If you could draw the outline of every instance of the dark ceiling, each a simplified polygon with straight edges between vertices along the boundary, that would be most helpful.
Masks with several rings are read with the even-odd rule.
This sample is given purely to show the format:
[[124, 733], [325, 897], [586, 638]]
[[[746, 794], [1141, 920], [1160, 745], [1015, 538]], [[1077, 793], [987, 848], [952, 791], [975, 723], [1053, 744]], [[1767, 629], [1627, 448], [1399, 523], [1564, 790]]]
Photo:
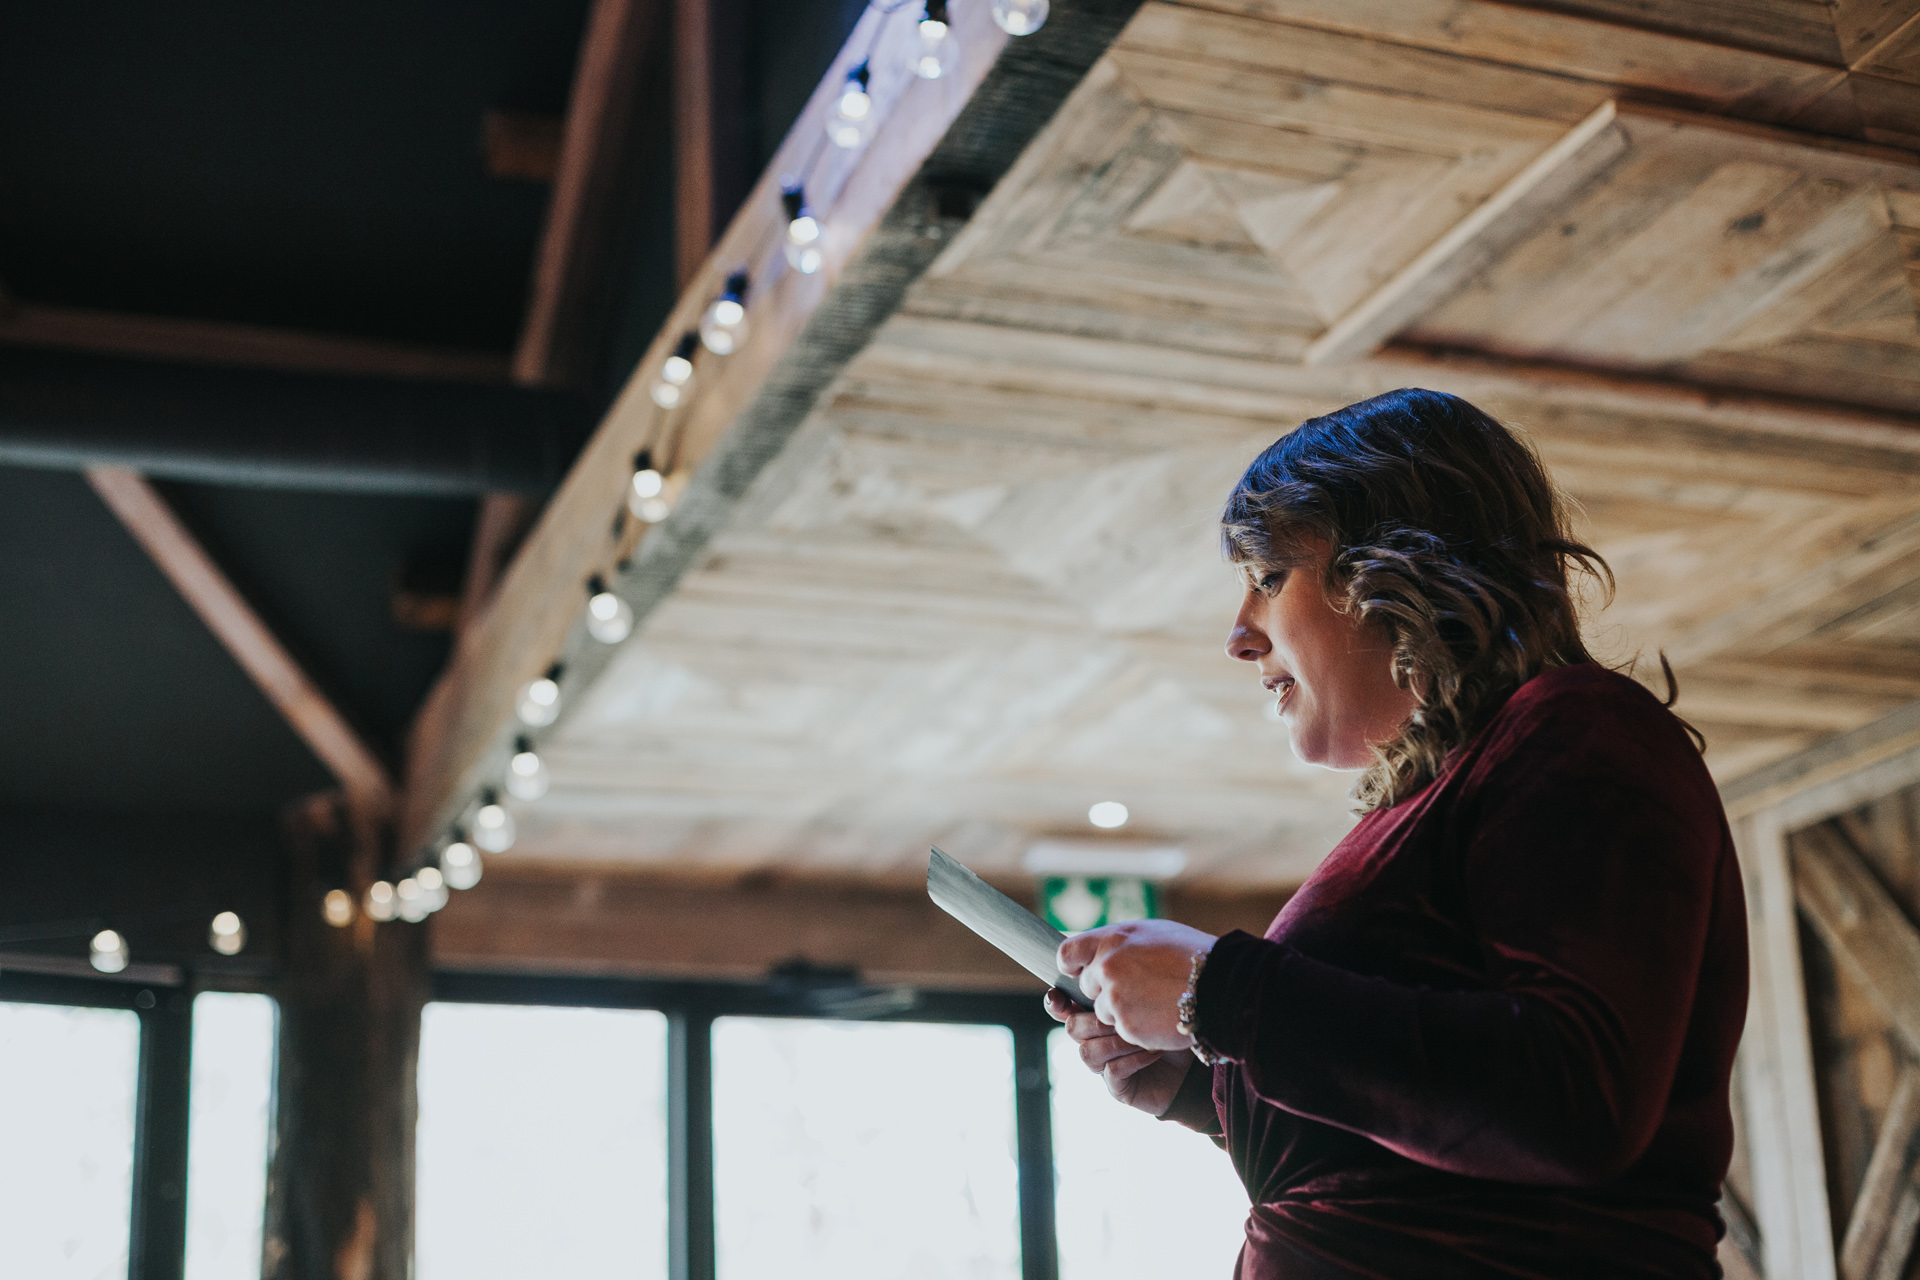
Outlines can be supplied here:
[[[0, 286], [15, 303], [230, 322], [507, 354], [517, 338], [549, 192], [546, 183], [486, 176], [481, 119], [492, 109], [562, 115], [585, 23], [587, 0], [467, 0], [463, 3], [37, 3], [4, 1], [0, 17]], [[0, 467], [0, 668], [9, 674], [0, 747], [0, 887], [22, 884], [7, 859], [61, 857], [60, 830], [85, 843], [110, 814], [131, 816], [113, 838], [236, 814], [254, 817], [204, 828], [257, 842], [283, 805], [331, 780], [76, 471]], [[281, 640], [398, 774], [406, 728], [449, 652], [449, 632], [411, 629], [395, 618], [395, 590], [450, 594], [459, 584], [475, 523], [475, 498], [173, 482], [158, 488]], [[670, 71], [661, 38], [646, 68], [618, 196], [619, 222], [585, 395], [603, 406], [674, 301]], [[734, 170], [761, 168], [864, 7], [848, 0], [729, 0], [743, 95], [732, 137]]]

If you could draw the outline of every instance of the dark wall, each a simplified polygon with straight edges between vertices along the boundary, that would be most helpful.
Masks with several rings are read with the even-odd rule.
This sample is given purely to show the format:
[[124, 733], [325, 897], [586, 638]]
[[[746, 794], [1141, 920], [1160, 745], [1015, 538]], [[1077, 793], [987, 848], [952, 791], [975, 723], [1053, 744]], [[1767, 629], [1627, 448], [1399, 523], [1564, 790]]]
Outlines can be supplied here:
[[[126, 936], [132, 961], [181, 964], [207, 971], [267, 972], [279, 967], [282, 834], [272, 814], [152, 812], [111, 815], [57, 809], [0, 807], [0, 952], [30, 952], [85, 960], [93, 931], [111, 926]], [[237, 957], [222, 957], [209, 948], [207, 936], [212, 916], [225, 909], [239, 913], [250, 934], [245, 948]], [[68, 921], [67, 936], [40, 938], [25, 936]]]

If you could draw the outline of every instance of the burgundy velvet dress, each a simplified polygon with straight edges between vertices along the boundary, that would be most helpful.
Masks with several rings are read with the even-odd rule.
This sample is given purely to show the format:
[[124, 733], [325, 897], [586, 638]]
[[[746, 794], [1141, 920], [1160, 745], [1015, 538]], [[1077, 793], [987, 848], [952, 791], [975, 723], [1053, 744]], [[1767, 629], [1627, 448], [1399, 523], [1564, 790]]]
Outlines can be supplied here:
[[1716, 1204], [1733, 1143], [1728, 1080], [1746, 1009], [1748, 958], [1741, 882], [1718, 793], [1680, 723], [1636, 682], [1591, 664], [1557, 669], [1528, 682], [1430, 784], [1395, 806], [1365, 815], [1259, 939], [1236, 930], [1216, 945], [1197, 991], [1200, 1036], [1231, 1060], [1210, 1071], [1196, 1065], [1166, 1117], [1215, 1136], [1229, 1153], [1252, 1198], [1239, 1279], [1490, 1277], [1715, 1277]]

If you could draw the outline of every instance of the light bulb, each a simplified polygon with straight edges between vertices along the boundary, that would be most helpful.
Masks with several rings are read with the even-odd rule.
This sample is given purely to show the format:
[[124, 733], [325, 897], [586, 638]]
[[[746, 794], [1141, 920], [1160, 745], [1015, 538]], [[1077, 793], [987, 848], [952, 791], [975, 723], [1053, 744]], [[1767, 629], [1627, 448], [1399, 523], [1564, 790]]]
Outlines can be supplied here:
[[447, 885], [453, 889], [462, 890], [471, 889], [482, 877], [482, 861], [477, 851], [463, 840], [456, 840], [441, 852], [441, 870]]
[[1114, 829], [1125, 825], [1129, 818], [1129, 811], [1126, 805], [1113, 801], [1103, 801], [1094, 804], [1088, 809], [1087, 817], [1090, 824], [1103, 829]]
[[748, 333], [745, 299], [749, 285], [749, 275], [742, 270], [729, 275], [724, 290], [706, 309], [699, 324], [699, 340], [713, 353], [724, 356], [730, 354], [745, 343]]
[[511, 814], [489, 796], [475, 813], [472, 823], [473, 844], [490, 853], [502, 853], [511, 848], [517, 834], [514, 820]]
[[694, 369], [692, 358], [700, 342], [698, 334], [688, 333], [682, 336], [674, 351], [663, 361], [659, 375], [651, 387], [650, 396], [659, 407], [671, 409], [680, 403], [691, 392]]
[[825, 230], [806, 202], [803, 189], [798, 186], [789, 186], [783, 192], [783, 203], [789, 219], [784, 244], [784, 254], [790, 265], [803, 274], [815, 274], [825, 261], [819, 244]]
[[231, 911], [221, 911], [213, 917], [209, 930], [209, 945], [218, 953], [229, 956], [237, 954], [244, 948], [247, 936], [244, 924], [238, 915]]
[[611, 645], [624, 641], [632, 632], [634, 619], [632, 608], [626, 601], [605, 588], [603, 581], [596, 577], [590, 584], [591, 593], [587, 607], [586, 626], [590, 635], [599, 642]]
[[824, 257], [820, 249], [811, 245], [799, 246], [789, 243], [786, 248], [786, 256], [791, 266], [802, 274], [810, 275], [817, 273], [823, 264]]
[[958, 63], [959, 44], [945, 18], [945, 4], [928, 6], [928, 15], [919, 22], [911, 60], [914, 73], [922, 79], [936, 80], [952, 74]]
[[445, 907], [451, 898], [444, 878], [440, 870], [432, 865], [426, 865], [417, 870], [414, 875], [414, 879], [422, 895], [422, 900], [428, 912], [435, 912]]
[[659, 523], [670, 513], [670, 506], [664, 495], [664, 478], [644, 453], [636, 461], [637, 468], [633, 475], [627, 501], [628, 510], [636, 518], [650, 524]]
[[420, 923], [431, 912], [426, 904], [426, 894], [415, 879], [409, 877], [401, 880], [395, 886], [396, 910], [401, 920], [411, 923]]
[[553, 723], [560, 711], [561, 695], [555, 672], [551, 670], [546, 674], [523, 685], [516, 699], [516, 714], [521, 722], [530, 727], [543, 727]]
[[514, 755], [510, 759], [505, 782], [507, 792], [516, 798], [529, 801], [541, 799], [549, 789], [549, 772], [544, 762], [526, 738], [520, 738]]
[[384, 880], [373, 882], [366, 892], [364, 903], [364, 910], [368, 918], [377, 922], [392, 921], [396, 912], [396, 899], [394, 885]]
[[873, 102], [868, 90], [870, 76], [867, 62], [862, 62], [849, 73], [842, 93], [837, 101], [834, 113], [829, 117], [826, 127], [829, 138], [836, 145], [850, 150], [865, 142], [873, 123]]
[[991, 0], [991, 14], [996, 24], [1010, 35], [1017, 37], [1028, 35], [1038, 30], [1046, 21], [1049, 14], [1049, 0]]
[[345, 890], [337, 888], [329, 891], [324, 897], [322, 904], [322, 917], [328, 925], [338, 928], [346, 927], [351, 924], [355, 914], [353, 899]]
[[124, 936], [111, 929], [103, 929], [94, 935], [90, 943], [90, 962], [93, 968], [102, 973], [119, 973], [127, 967], [129, 960], [128, 948]]

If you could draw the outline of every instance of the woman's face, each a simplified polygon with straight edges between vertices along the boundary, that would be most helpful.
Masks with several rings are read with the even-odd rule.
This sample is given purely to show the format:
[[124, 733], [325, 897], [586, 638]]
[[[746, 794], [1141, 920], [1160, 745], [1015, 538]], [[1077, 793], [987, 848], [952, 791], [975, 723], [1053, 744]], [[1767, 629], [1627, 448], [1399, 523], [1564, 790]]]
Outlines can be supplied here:
[[1263, 685], [1279, 699], [1279, 716], [1288, 729], [1293, 751], [1302, 761], [1336, 770], [1362, 770], [1372, 762], [1371, 744], [1391, 738], [1416, 707], [1416, 695], [1393, 682], [1390, 639], [1380, 627], [1363, 627], [1358, 620], [1333, 608], [1323, 587], [1331, 547], [1323, 539], [1306, 542], [1307, 553], [1298, 567], [1270, 575], [1248, 588], [1226, 644], [1229, 656], [1257, 664]]

